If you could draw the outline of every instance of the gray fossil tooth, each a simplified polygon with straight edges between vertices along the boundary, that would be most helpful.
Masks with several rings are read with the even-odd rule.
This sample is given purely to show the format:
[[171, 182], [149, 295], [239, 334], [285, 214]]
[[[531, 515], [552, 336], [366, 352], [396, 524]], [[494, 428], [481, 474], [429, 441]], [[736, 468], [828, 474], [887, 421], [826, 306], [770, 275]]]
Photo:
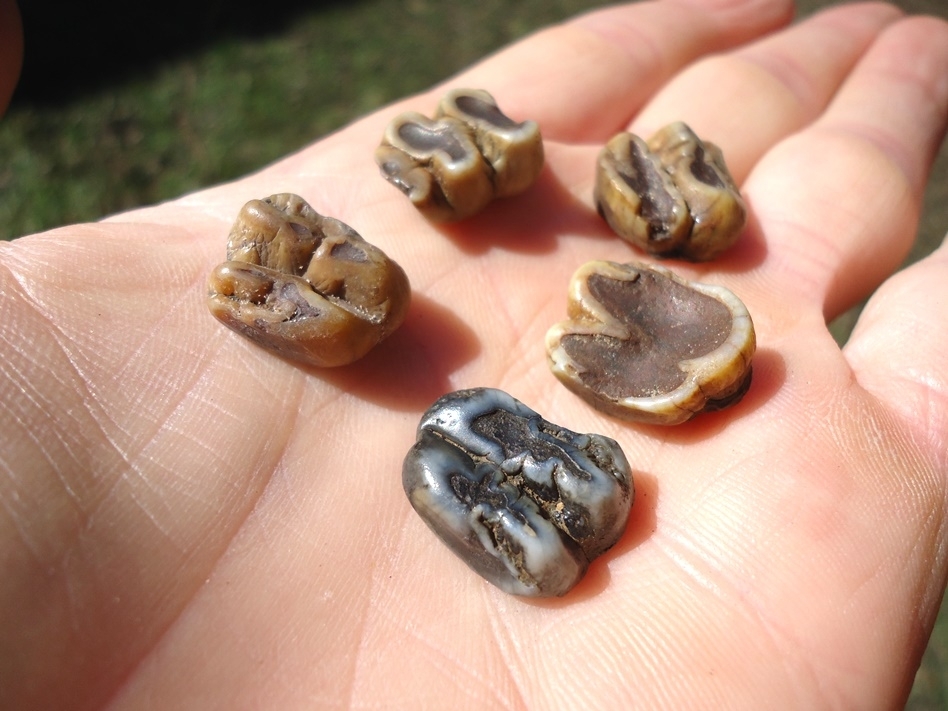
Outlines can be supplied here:
[[478, 388], [453, 392], [437, 400], [421, 419], [416, 441], [403, 462], [403, 486], [413, 507], [444, 543], [482, 577], [507, 592], [517, 595], [543, 597], [564, 595], [582, 578], [590, 562], [616, 543], [625, 529], [634, 494], [630, 466], [616, 441], [598, 434], [578, 434], [552, 423], [501, 390]]

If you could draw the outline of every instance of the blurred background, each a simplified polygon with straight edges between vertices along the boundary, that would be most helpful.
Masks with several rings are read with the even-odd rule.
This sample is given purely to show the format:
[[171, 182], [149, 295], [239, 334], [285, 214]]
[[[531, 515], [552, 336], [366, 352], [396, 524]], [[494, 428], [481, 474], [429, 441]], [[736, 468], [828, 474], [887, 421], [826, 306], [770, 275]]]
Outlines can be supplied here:
[[[540, 27], [609, 3], [586, 0], [286, 0], [274, 5], [246, 0], [167, 0], [157, 3], [100, 0], [94, 4], [53, 0], [19, 0], [25, 35], [24, 68], [9, 110], [0, 121], [0, 239], [8, 239], [157, 202], [254, 171], [383, 104], [436, 83], [488, 53]], [[948, 613], [941, 614], [908, 703], [909, 709], [948, 709]], [[933, 251], [948, 229], [948, 151], [943, 146], [925, 200], [918, 241], [908, 263]], [[906, 12], [935, 14], [948, 18], [948, 0], [895, 0]], [[844, 343], [859, 312], [859, 306], [831, 324], [837, 340]], [[827, 0], [798, 0], [798, 15], [804, 16], [835, 3]]]

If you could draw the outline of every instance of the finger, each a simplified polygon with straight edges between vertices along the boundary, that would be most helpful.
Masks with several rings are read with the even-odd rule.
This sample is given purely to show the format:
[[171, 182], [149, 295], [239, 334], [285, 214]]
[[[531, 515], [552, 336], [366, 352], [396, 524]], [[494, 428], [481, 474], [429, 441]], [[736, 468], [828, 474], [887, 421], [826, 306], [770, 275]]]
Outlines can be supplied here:
[[490, 58], [450, 80], [450, 85], [488, 88], [505, 112], [519, 119], [537, 119], [546, 139], [565, 141], [603, 141], [622, 128], [653, 92], [685, 65], [704, 53], [724, 50], [768, 32], [789, 21], [793, 4], [787, 0], [661, 0], [620, 6], [597, 11], [543, 31]]
[[[468, 86], [489, 89], [505, 112], [517, 120], [538, 120], [546, 140], [603, 142], [623, 127], [657, 87], [701, 53], [727, 49], [772, 30], [789, 21], [792, 14], [792, 0], [656, 0], [600, 10], [539, 32], [500, 52], [448, 81], [451, 86]], [[391, 223], [402, 215], [411, 215], [402, 198], [388, 188], [381, 190], [373, 162], [351, 147], [353, 141], [379, 140], [385, 124], [400, 110], [412, 109], [430, 114], [444, 90], [443, 86], [388, 107], [321, 141], [318, 145], [283, 160], [243, 181], [244, 194], [267, 194], [275, 185], [310, 197], [322, 206], [333, 205], [341, 219], [347, 219], [347, 208], [357, 209], [367, 227]], [[182, 201], [181, 205], [198, 204], [202, 213], [229, 215], [237, 208], [227, 192], [205, 191]], [[113, 219], [141, 219], [146, 213], [136, 211]], [[161, 214], [147, 214], [148, 219], [164, 220]]]
[[20, 15], [15, 0], [0, 0], [0, 117], [4, 113], [18, 80], [22, 63], [23, 45], [22, 27]]
[[888, 279], [872, 297], [863, 311], [844, 352], [860, 385], [901, 415], [904, 421], [910, 424], [920, 442], [927, 443], [937, 459], [939, 472], [948, 472], [948, 360], [944, 357], [948, 349], [948, 329], [943, 328], [948, 310], [948, 241], [930, 256]]
[[630, 130], [646, 137], [673, 121], [684, 120], [700, 135], [718, 144], [724, 152], [731, 172], [739, 184], [759, 158], [779, 140], [798, 130], [820, 115], [852, 68], [883, 29], [902, 15], [896, 8], [880, 3], [864, 3], [830, 9], [776, 34], [732, 52], [707, 58], [687, 69], [662, 89], [635, 120]]
[[948, 23], [931, 18], [908, 18], [888, 28], [862, 59], [822, 117], [808, 129], [782, 142], [757, 165], [742, 189], [765, 235], [767, 252], [762, 289], [784, 295], [785, 303], [812, 304], [830, 320], [867, 294], [898, 266], [914, 239], [925, 180], [948, 120]]
[[[702, 137], [721, 146], [731, 173], [740, 184], [754, 165], [774, 144], [813, 121], [822, 113], [851, 70], [885, 27], [902, 17], [897, 9], [881, 3], [865, 3], [831, 9], [750, 45], [699, 61], [679, 74], [657, 93], [628, 128], [643, 137], [674, 121], [684, 120]], [[567, 166], [555, 166], [561, 183], [586, 204], [591, 204], [593, 172], [587, 168], [595, 159], [589, 155], [578, 156]], [[562, 152], [550, 150], [551, 165]]]

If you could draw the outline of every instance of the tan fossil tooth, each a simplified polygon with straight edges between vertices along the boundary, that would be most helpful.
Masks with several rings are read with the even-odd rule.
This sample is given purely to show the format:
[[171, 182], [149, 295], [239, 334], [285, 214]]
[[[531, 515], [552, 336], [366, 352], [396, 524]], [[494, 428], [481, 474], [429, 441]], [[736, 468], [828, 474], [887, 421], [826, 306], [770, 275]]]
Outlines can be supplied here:
[[727, 288], [687, 281], [664, 268], [593, 260], [581, 267], [573, 276], [569, 287], [568, 320], [555, 325], [547, 332], [546, 345], [550, 369], [563, 384], [601, 411], [621, 418], [656, 424], [679, 424], [704, 411], [720, 409], [738, 402], [749, 387], [756, 342], [752, 320], [744, 304]]
[[213, 315], [232, 329], [280, 355], [319, 367], [342, 366], [357, 360], [397, 329], [407, 313], [411, 291], [406, 273], [381, 250], [365, 241], [355, 230], [336, 219], [320, 215], [298, 195], [280, 194], [248, 202], [241, 210], [228, 239], [227, 260], [212, 271], [208, 283], [208, 305]]
[[625, 131], [613, 137], [600, 153], [597, 163], [594, 200], [601, 215], [619, 236], [651, 254], [664, 257], [677, 256], [696, 261], [706, 261], [717, 257], [737, 240], [746, 222], [746, 205], [726, 166], [720, 149], [712, 143], [702, 141], [685, 123], [677, 122], [663, 128], [647, 141]]

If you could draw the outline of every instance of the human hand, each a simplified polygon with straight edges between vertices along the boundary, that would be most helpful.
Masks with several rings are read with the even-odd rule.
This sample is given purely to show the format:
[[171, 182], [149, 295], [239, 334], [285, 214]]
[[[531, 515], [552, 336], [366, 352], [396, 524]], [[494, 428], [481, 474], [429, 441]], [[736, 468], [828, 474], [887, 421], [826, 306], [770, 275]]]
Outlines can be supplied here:
[[[948, 27], [876, 4], [845, 6], [764, 38], [789, 20], [787, 0], [666, 0], [603, 10], [518, 43], [447, 83], [488, 89], [511, 117], [541, 122], [548, 164], [538, 186], [461, 224], [430, 225], [378, 173], [371, 155], [388, 120], [403, 108], [430, 112], [445, 87], [387, 108], [251, 177], [161, 205], [0, 245], [0, 411], [3, 513], [0, 517], [0, 704], [7, 707], [308, 708], [584, 708], [891, 707], [905, 699], [944, 588], [948, 409], [947, 248], [887, 280], [912, 243], [923, 187], [948, 119]], [[601, 415], [557, 383], [544, 362], [543, 333], [565, 315], [566, 283], [579, 264], [594, 258], [649, 261], [606, 229], [591, 204], [593, 168], [600, 145], [627, 125], [642, 135], [679, 118], [721, 147], [749, 205], [751, 222], [735, 248], [710, 265], [670, 263], [682, 275], [728, 286], [748, 305], [759, 334], [753, 384], [741, 404], [673, 428], [636, 426]], [[469, 386], [501, 387], [557, 424], [618, 439], [635, 471], [636, 497], [627, 534], [565, 599], [530, 601], [507, 596], [472, 573], [439, 542], [411, 510], [401, 488], [401, 464], [422, 411], [446, 391]], [[300, 193], [319, 211], [347, 222], [406, 268], [415, 292], [406, 324], [364, 359], [346, 368], [319, 371], [284, 362], [220, 326], [204, 307], [206, 274], [222, 259], [228, 226], [245, 200], [284, 191]], [[825, 323], [880, 285], [846, 347], [840, 352]]]
[[0, 0], [0, 116], [4, 114], [17, 82], [22, 64], [23, 43], [22, 26], [18, 8], [15, 0]]

